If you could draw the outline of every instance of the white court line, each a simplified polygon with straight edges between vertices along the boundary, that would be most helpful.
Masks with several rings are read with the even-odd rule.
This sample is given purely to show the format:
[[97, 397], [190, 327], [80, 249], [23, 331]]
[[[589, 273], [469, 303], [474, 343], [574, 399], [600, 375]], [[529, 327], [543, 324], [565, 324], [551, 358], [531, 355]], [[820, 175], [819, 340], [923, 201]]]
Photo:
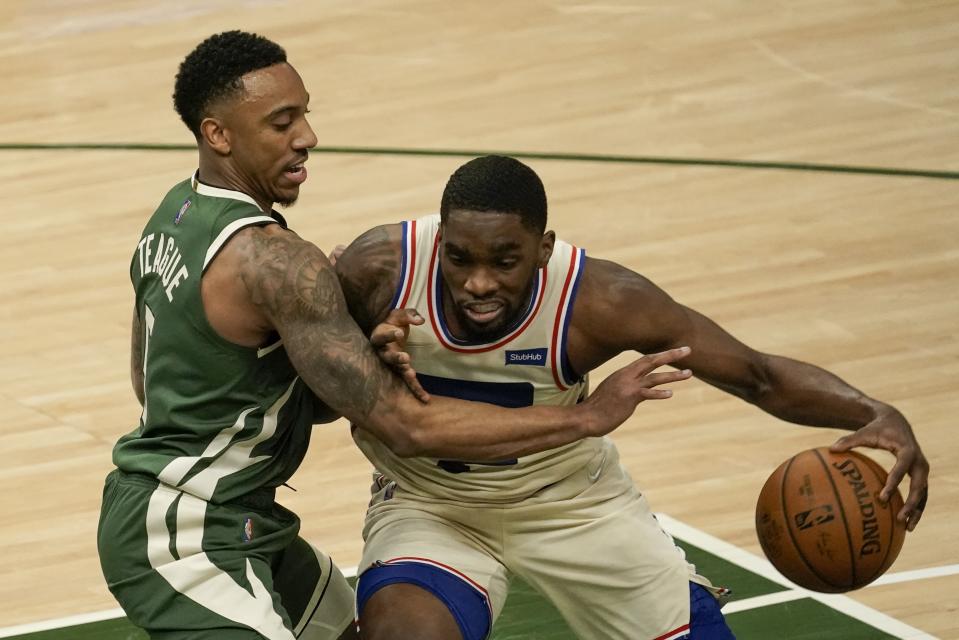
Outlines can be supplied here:
[[[786, 579], [766, 560], [663, 514], [656, 514], [657, 518], [667, 532], [679, 538], [722, 558], [739, 565], [765, 578], [796, 592], [798, 597], [807, 597], [881, 630], [902, 640], [937, 640], [935, 637], [843, 595], [818, 593], [801, 588]], [[724, 610], [733, 605], [729, 603]]]
[[724, 615], [735, 613], [796, 600], [806, 598], [805, 594], [797, 590], [786, 590], [731, 602], [722, 607], [722, 611]]
[[[937, 640], [936, 638], [844, 596], [818, 593], [806, 590], [788, 581], [766, 560], [663, 514], [657, 514], [658, 520], [670, 534], [785, 587], [784, 591], [732, 602], [723, 607], [723, 612], [729, 614], [807, 597], [818, 601], [843, 613], [905, 640]], [[4, 638], [120, 618], [125, 615], [121, 608], [77, 615], [24, 624], [0, 629], [0, 638]], [[959, 574], [959, 564], [887, 574], [881, 577], [867, 587]], [[346, 578], [356, 577], [357, 567], [340, 568]]]
[[0, 629], [0, 639], [24, 634], [34, 633], [79, 625], [124, 617], [123, 609], [117, 608], [93, 613], [83, 614], [8, 627]]
[[869, 584], [867, 588], [871, 587], [938, 577], [943, 577], [951, 575], [959, 574], [959, 564], [948, 565], [886, 574]]

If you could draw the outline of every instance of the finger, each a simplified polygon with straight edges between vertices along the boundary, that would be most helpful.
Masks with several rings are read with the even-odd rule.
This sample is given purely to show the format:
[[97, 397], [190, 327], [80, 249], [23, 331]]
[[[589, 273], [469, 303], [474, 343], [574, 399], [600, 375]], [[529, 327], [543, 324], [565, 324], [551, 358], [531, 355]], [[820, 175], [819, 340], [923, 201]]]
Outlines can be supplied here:
[[[886, 504], [904, 478], [908, 469], [908, 464], [904, 459], [900, 458], [893, 467], [888, 474], [886, 482], [879, 496], [880, 503]], [[918, 496], [915, 501], [918, 501]]]
[[689, 369], [678, 371], [670, 371], [648, 374], [644, 376], [643, 381], [647, 387], [653, 387], [669, 383], [682, 381], [690, 378], [692, 373]]
[[689, 355], [692, 350], [688, 347], [685, 346], [657, 353], [647, 354], [637, 360], [634, 364], [640, 369], [645, 369], [646, 372], [652, 371], [661, 366], [672, 363]]
[[829, 447], [830, 451], [836, 453], [840, 453], [848, 451], [857, 445], [856, 441], [855, 434], [851, 434], [839, 438]]
[[658, 400], [671, 398], [673, 394], [672, 390], [666, 389], [642, 388], [639, 394], [644, 400]]
[[402, 351], [385, 348], [379, 350], [378, 357], [386, 364], [399, 370], [400, 367], [409, 365], [410, 357], [408, 353]]
[[892, 451], [888, 445], [880, 445], [878, 436], [874, 431], [863, 428], [840, 438], [830, 446], [830, 450], [837, 453], [848, 451], [856, 447], [861, 447], [880, 448]]
[[404, 381], [409, 389], [419, 401], [425, 404], [429, 402], [430, 398], [429, 394], [422, 386], [416, 376], [415, 370], [411, 367], [407, 367], [403, 374]]
[[[905, 514], [908, 531], [913, 531], [921, 518], [924, 512], [928, 498], [928, 487], [924, 487], [914, 494], [912, 490], [903, 511], [909, 511]], [[915, 505], [910, 508], [909, 503], [911, 503], [914, 497], [917, 497]]]
[[898, 520], [906, 522], [908, 531], [913, 530], [921, 517], [928, 499], [928, 479], [929, 467], [921, 456], [913, 465], [910, 472], [910, 489], [903, 508], [898, 515]]
[[381, 348], [393, 343], [396, 343], [404, 339], [406, 334], [402, 329], [392, 324], [382, 323], [375, 327], [370, 337], [370, 341], [373, 346], [377, 348]]
[[346, 246], [338, 243], [330, 253], [328, 257], [331, 264], [335, 265], [339, 257], [343, 254], [346, 249]]
[[410, 378], [405, 380], [407, 386], [417, 399], [423, 403], [428, 403], [430, 398], [429, 394], [419, 383], [414, 375]]
[[410, 308], [393, 309], [387, 317], [385, 323], [392, 324], [401, 327], [406, 327], [410, 325], [422, 325], [426, 320], [420, 315], [416, 309]]

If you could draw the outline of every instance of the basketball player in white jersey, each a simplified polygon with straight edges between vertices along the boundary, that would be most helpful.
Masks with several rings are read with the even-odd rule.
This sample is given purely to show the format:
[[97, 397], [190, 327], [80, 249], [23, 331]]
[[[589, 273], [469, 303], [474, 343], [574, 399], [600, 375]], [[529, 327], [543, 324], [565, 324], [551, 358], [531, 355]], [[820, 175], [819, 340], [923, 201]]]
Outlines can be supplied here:
[[[509, 157], [489, 156], [467, 162], [449, 178], [438, 215], [371, 229], [344, 251], [335, 264], [353, 316], [368, 332], [395, 308], [416, 308], [427, 320], [409, 328], [407, 341], [383, 358], [398, 358], [430, 394], [487, 401], [510, 407], [581, 402], [588, 394], [588, 372], [624, 351], [650, 352], [688, 344], [692, 353], [674, 364], [782, 419], [800, 424], [856, 430], [833, 445], [837, 451], [861, 445], [889, 450], [898, 456], [882, 499], [909, 473], [911, 490], [899, 517], [914, 529], [923, 509], [929, 467], [907, 421], [896, 409], [862, 394], [834, 375], [810, 364], [755, 351], [738, 341], [706, 317], [678, 303], [645, 278], [615, 263], [586, 257], [583, 250], [558, 240], [546, 227], [546, 197], [542, 183], [529, 167]], [[361, 637], [372, 640], [486, 639], [506, 599], [510, 577], [520, 576], [555, 604], [577, 635], [585, 639], [657, 640], [732, 638], [717, 604], [722, 592], [696, 573], [654, 518], [647, 503], [619, 463], [617, 451], [607, 437], [591, 438], [535, 454], [491, 463], [394, 455], [371, 431], [358, 428], [353, 437], [378, 470], [364, 530], [365, 546], [357, 592]]]

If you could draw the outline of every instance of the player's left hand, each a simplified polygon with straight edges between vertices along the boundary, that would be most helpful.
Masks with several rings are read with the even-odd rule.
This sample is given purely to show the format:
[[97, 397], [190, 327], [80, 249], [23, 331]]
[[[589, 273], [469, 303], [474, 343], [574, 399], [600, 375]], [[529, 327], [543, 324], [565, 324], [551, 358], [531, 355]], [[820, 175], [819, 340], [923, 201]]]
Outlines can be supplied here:
[[405, 350], [405, 345], [410, 325], [422, 325], [425, 321], [415, 309], [393, 309], [385, 320], [376, 326], [371, 333], [370, 341], [382, 361], [399, 375], [416, 398], [425, 403], [429, 402], [430, 396], [421, 385], [411, 364], [411, 358]]
[[842, 452], [861, 446], [888, 450], [896, 456], [896, 462], [890, 472], [885, 486], [878, 497], [885, 504], [906, 475], [910, 476], [909, 491], [902, 510], [896, 515], [900, 521], [906, 523], [908, 532], [914, 530], [922, 516], [928, 496], [928, 486], [929, 464], [921, 449], [909, 423], [899, 411], [890, 406], [886, 406], [878, 417], [856, 431], [837, 440], [830, 448], [834, 452]]

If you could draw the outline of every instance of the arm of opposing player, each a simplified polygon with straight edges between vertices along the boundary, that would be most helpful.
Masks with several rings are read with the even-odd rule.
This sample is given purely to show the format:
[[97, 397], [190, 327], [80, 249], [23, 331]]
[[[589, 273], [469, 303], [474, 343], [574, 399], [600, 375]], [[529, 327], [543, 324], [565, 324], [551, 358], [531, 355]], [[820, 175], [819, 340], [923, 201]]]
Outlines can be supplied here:
[[[894, 407], [866, 395], [837, 376], [817, 366], [789, 358], [758, 352], [739, 341], [706, 316], [676, 302], [651, 282], [629, 270], [609, 262], [590, 261], [583, 276], [599, 280], [606, 288], [582, 287], [584, 291], [607, 291], [608, 295], [591, 303], [617, 309], [636, 309], [637, 313], [618, 313], [616, 322], [591, 323], [604, 329], [589, 337], [591, 341], [604, 345], [605, 350], [630, 348], [642, 351], [659, 350], [682, 344], [692, 347], [692, 354], [679, 363], [710, 384], [739, 397], [783, 420], [809, 426], [843, 428], [855, 431], [832, 446], [837, 451], [862, 446], [889, 450], [897, 458], [881, 497], [885, 501], [907, 473], [910, 477], [909, 493], [899, 517], [912, 529], [918, 521], [927, 491], [929, 466], [909, 423]], [[578, 300], [575, 313], [581, 312]]]
[[607, 379], [590, 400], [572, 407], [533, 407], [514, 409], [436, 397], [428, 404], [419, 403], [381, 362], [349, 313], [332, 266], [317, 247], [274, 225], [242, 231], [227, 247], [245, 254], [239, 265], [241, 279], [251, 300], [283, 338], [288, 355], [303, 380], [327, 403], [361, 428], [368, 429], [401, 456], [423, 455], [488, 460], [515, 457], [563, 445], [586, 436], [600, 435], [620, 425], [643, 399], [669, 397], [657, 385], [685, 377], [682, 372], [652, 374], [654, 368], [685, 355], [684, 350], [638, 360]]
[[141, 406], [145, 404], [144, 371], [144, 350], [145, 346], [144, 342], [145, 338], [142, 326], [136, 308], [134, 308], [133, 312], [131, 332], [131, 381], [135, 395]]

